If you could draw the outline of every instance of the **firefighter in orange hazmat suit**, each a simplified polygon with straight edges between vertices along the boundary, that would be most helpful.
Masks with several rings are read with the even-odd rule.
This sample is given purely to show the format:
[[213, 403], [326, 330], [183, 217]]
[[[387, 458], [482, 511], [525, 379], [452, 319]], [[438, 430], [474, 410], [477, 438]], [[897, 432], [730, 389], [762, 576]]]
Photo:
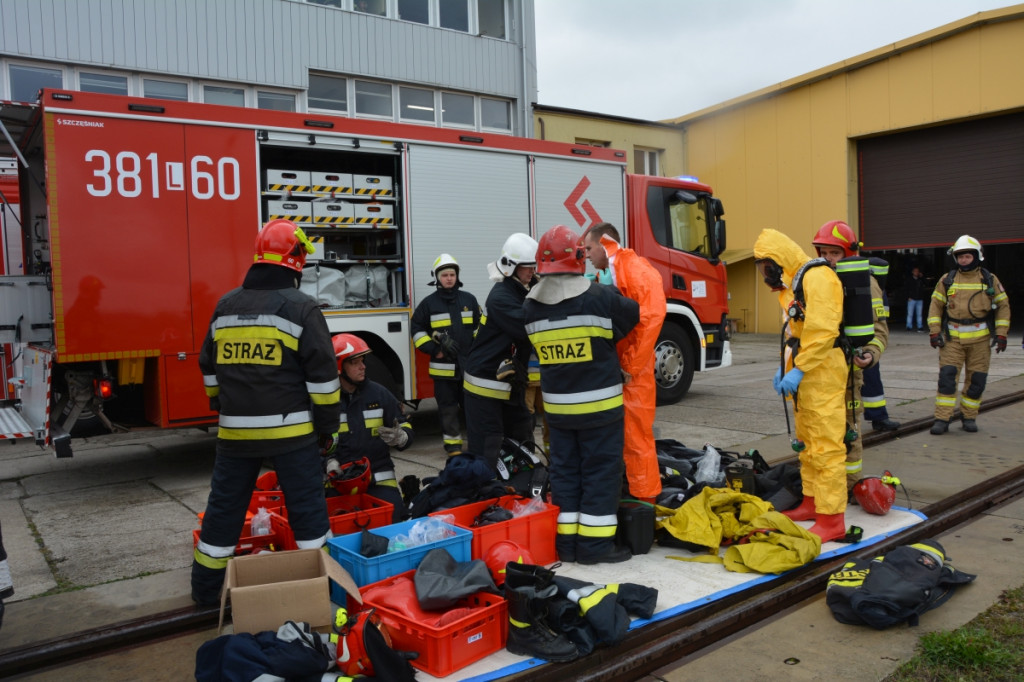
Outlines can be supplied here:
[[630, 249], [620, 247], [618, 230], [607, 222], [594, 225], [585, 233], [584, 244], [588, 258], [599, 271], [609, 266], [614, 283], [623, 295], [637, 302], [640, 307], [640, 321], [629, 334], [617, 344], [617, 352], [622, 370], [626, 373], [623, 394], [625, 417], [624, 459], [630, 494], [637, 499], [654, 502], [661, 491], [661, 482], [653, 431], [656, 410], [655, 359], [654, 351], [666, 314], [666, 299], [661, 275], [647, 260]]
[[[846, 425], [844, 400], [847, 368], [844, 352], [836, 345], [842, 320], [843, 302], [842, 286], [835, 272], [830, 267], [813, 267], [800, 272], [803, 265], [811, 259], [791, 238], [775, 230], [764, 229], [754, 244], [755, 263], [766, 284], [779, 293], [779, 302], [785, 318], [784, 372], [781, 367], [774, 380], [777, 392], [793, 398], [797, 438], [807, 445], [800, 454], [804, 499], [798, 507], [783, 513], [793, 520], [817, 520], [810, 530], [825, 542], [844, 537], [847, 494], [845, 467], [846, 451], [844, 440]], [[795, 295], [791, 287], [798, 274], [802, 275], [803, 309], [791, 310]]]

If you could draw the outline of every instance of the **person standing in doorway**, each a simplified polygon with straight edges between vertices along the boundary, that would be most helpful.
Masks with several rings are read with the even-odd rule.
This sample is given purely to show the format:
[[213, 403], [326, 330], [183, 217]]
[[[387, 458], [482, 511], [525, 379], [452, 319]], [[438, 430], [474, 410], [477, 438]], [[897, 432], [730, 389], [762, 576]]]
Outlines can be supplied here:
[[907, 307], [906, 327], [907, 331], [911, 331], [924, 332], [924, 327], [922, 320], [924, 299], [929, 295], [926, 281], [919, 267], [914, 267], [911, 272], [911, 276], [906, 285]]

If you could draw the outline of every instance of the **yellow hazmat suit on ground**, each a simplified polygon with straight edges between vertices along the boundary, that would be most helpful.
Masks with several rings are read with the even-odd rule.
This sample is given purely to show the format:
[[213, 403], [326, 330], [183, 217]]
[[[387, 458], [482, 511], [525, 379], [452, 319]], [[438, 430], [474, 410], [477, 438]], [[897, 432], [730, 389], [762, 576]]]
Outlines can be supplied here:
[[609, 259], [614, 282], [623, 295], [637, 302], [640, 307], [640, 323], [616, 345], [621, 368], [632, 377], [623, 387], [625, 418], [624, 458], [630, 494], [637, 498], [655, 499], [661, 492], [661, 482], [653, 429], [656, 411], [655, 356], [654, 350], [666, 315], [666, 299], [661, 275], [648, 261], [630, 249], [621, 248], [616, 241], [605, 235], [600, 239]]
[[[803, 319], [788, 319], [787, 336], [792, 342], [785, 347], [785, 375], [795, 368], [803, 377], [796, 380], [799, 390], [793, 393], [797, 437], [807, 446], [800, 454], [801, 476], [803, 483], [804, 505], [786, 514], [795, 520], [817, 518], [818, 524], [810, 530], [815, 533], [827, 516], [827, 533], [821, 535], [823, 542], [843, 536], [845, 532], [844, 514], [847, 500], [844, 435], [846, 430], [844, 397], [847, 377], [847, 366], [843, 351], [836, 344], [843, 315], [843, 292], [838, 276], [829, 266], [808, 268], [803, 276], [804, 306]], [[791, 238], [775, 230], [765, 228], [755, 242], [754, 255], [758, 262], [769, 259], [782, 268], [781, 281], [772, 288], [778, 290], [784, 320], [794, 297], [789, 285], [803, 264], [811, 259]], [[836, 533], [835, 528], [842, 528], [844, 532]]]

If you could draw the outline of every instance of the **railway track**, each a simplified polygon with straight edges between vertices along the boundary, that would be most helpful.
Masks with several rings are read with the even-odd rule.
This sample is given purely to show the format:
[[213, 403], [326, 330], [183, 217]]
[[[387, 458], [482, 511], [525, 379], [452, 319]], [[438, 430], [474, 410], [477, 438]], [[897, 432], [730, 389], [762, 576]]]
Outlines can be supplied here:
[[[830, 574], [851, 558], [872, 558], [898, 546], [933, 537], [970, 520], [985, 511], [1024, 494], [1024, 464], [1004, 472], [921, 509], [927, 519], [880, 542], [829, 561], [816, 562], [790, 572], [780, 581], [773, 581], [718, 600], [714, 603], [632, 631], [619, 646], [599, 649], [588, 656], [570, 663], [546, 665], [506, 677], [508, 681], [563, 682], [567, 679], [599, 682], [614, 681], [629, 682], [821, 593]], [[147, 646], [163, 639], [215, 628], [219, 613], [218, 609], [188, 607], [81, 631], [75, 635], [56, 638], [0, 653], [0, 678], [51, 669], [118, 650]], [[867, 434], [863, 440], [866, 448], [931, 427], [932, 418], [906, 421], [897, 431]], [[982, 412], [1024, 401], [1024, 391], [985, 400]]]

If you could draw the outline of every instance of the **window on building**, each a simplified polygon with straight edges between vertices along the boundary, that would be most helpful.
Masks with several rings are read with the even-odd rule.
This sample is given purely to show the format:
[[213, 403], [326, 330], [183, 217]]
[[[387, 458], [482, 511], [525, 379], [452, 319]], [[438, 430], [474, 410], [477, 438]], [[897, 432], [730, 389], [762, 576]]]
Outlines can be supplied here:
[[203, 85], [203, 101], [207, 103], [243, 107], [245, 106], [245, 91], [241, 88], [234, 88], [218, 86]]
[[393, 118], [392, 95], [392, 86], [388, 84], [355, 80], [355, 109], [357, 115]]
[[387, 0], [354, 0], [353, 7], [354, 11], [369, 14], [380, 16], [386, 16], [387, 12]]
[[295, 99], [294, 95], [267, 91], [257, 91], [257, 107], [263, 109], [295, 112]]
[[595, 147], [606, 148], [610, 147], [611, 145], [610, 141], [606, 141], [586, 138], [581, 138], [577, 137], [575, 140], [575, 144]]
[[511, 130], [511, 124], [510, 103], [506, 101], [481, 98], [481, 126], [484, 128], [507, 130]]
[[188, 84], [183, 82], [158, 80], [154, 79], [143, 79], [143, 93], [144, 97], [180, 101], [188, 101]]
[[121, 76], [101, 73], [79, 72], [79, 90], [86, 92], [126, 95], [128, 94], [128, 80], [126, 76]]
[[430, 24], [429, 0], [398, 0], [398, 19], [424, 24]]
[[443, 125], [470, 126], [475, 126], [474, 105], [473, 96], [462, 95], [446, 92], [442, 94], [442, 121]]
[[468, 0], [439, 0], [439, 21], [441, 27], [465, 32], [469, 32], [469, 19]]
[[307, 3], [337, 8], [341, 8], [341, 0], [306, 0]]
[[347, 112], [348, 108], [347, 101], [347, 79], [333, 76], [310, 74], [309, 78], [308, 103], [308, 108], [324, 109], [339, 112]]
[[477, 0], [477, 4], [479, 28], [479, 35], [502, 39], [506, 39], [506, 31], [505, 0]]
[[634, 147], [634, 172], [638, 174], [651, 175], [658, 175], [660, 172], [659, 159], [660, 152], [658, 150], [646, 149]]
[[400, 119], [434, 123], [436, 120], [433, 90], [405, 87], [399, 87], [400, 99]]
[[14, 64], [10, 64], [9, 68], [10, 88], [11, 99], [15, 101], [30, 102], [36, 100], [40, 89], [45, 88], [63, 88], [63, 70]]

